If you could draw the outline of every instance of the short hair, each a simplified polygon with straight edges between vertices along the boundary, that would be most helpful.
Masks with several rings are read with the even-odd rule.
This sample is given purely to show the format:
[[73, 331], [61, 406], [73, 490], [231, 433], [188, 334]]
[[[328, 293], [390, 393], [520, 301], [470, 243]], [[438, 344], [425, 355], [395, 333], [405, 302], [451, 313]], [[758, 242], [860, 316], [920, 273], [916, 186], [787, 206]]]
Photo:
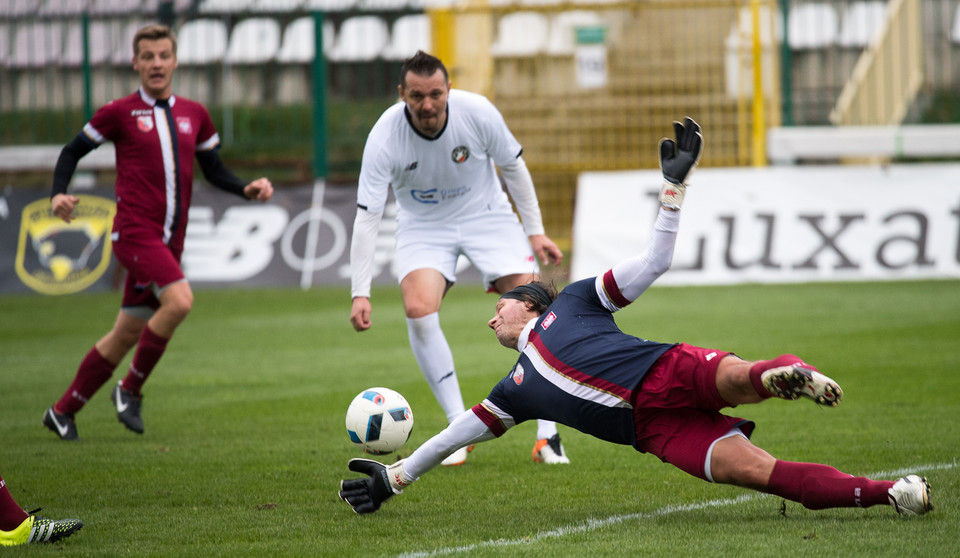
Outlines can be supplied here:
[[548, 283], [540, 281], [535, 281], [519, 286], [500, 296], [503, 298], [516, 299], [526, 304], [528, 309], [541, 316], [557, 297], [558, 293], [556, 286], [552, 282]]
[[435, 74], [438, 69], [442, 71], [445, 81], [449, 80], [448, 71], [441, 60], [419, 49], [412, 57], [405, 59], [402, 65], [399, 76], [399, 85], [405, 88], [405, 77], [409, 71], [416, 75], [425, 77], [429, 77]]
[[139, 44], [141, 40], [153, 40], [170, 39], [172, 43], [173, 54], [177, 54], [177, 42], [176, 35], [170, 27], [165, 25], [156, 24], [143, 27], [137, 31], [133, 39], [133, 48], [135, 57], [139, 55], [140, 48]]

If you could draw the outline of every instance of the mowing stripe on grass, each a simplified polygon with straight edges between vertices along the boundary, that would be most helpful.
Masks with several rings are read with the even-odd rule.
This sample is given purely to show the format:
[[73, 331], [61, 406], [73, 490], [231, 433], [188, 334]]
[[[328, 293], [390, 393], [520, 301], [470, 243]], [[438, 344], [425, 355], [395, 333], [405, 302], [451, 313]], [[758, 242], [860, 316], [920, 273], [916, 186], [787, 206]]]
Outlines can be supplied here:
[[[586, 532], [628, 521], [659, 517], [682, 512], [729, 506], [769, 496], [763, 493], [749, 493], [733, 498], [718, 499], [683, 505], [671, 505], [646, 513], [636, 513], [611, 516], [599, 519], [589, 519], [582, 523], [561, 527], [548, 531], [539, 532], [532, 536], [514, 539], [503, 539], [489, 540], [478, 543], [456, 547], [440, 548], [429, 551], [419, 551], [400, 554], [398, 558], [422, 558], [471, 552], [478, 549], [507, 547], [533, 544], [541, 540]], [[959, 463], [955, 461], [950, 463], [931, 464], [891, 471], [883, 471], [868, 475], [872, 478], [895, 478], [909, 474], [931, 471], [949, 470], [957, 467]]]

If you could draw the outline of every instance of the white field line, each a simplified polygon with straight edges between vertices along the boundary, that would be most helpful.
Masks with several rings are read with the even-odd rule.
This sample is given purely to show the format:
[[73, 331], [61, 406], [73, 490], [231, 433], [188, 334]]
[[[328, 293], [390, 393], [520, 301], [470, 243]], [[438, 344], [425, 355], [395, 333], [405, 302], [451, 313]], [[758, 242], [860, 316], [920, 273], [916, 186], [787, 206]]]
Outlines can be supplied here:
[[[730, 506], [768, 496], [763, 493], [752, 492], [733, 498], [718, 499], [683, 505], [670, 505], [650, 512], [615, 515], [599, 519], [589, 519], [581, 523], [561, 527], [548, 531], [539, 532], [534, 535], [522, 538], [489, 540], [463, 546], [439, 548], [428, 551], [417, 551], [400, 554], [398, 558], [423, 558], [465, 553], [480, 549], [509, 547], [534, 544], [541, 540], [587, 532], [620, 523], [664, 516], [683, 512]], [[955, 461], [950, 463], [930, 464], [890, 471], [880, 471], [866, 476], [870, 478], [897, 478], [908, 474], [955, 469], [959, 464]]]

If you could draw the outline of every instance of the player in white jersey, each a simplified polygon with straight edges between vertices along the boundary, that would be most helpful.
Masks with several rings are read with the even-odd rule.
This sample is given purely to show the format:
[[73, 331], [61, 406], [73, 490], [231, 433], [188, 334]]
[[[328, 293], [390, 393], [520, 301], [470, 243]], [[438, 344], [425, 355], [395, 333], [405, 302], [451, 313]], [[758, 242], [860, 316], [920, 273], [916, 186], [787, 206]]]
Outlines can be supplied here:
[[[522, 149], [499, 112], [484, 96], [452, 89], [446, 69], [440, 60], [421, 51], [403, 63], [398, 89], [401, 101], [386, 110], [370, 132], [363, 154], [351, 251], [352, 295], [351, 323], [358, 332], [371, 328], [370, 283], [376, 238], [390, 187], [398, 203], [396, 240], [398, 270], [411, 347], [423, 373], [449, 421], [465, 411], [451, 351], [440, 326], [439, 311], [444, 296], [456, 280], [456, 261], [462, 253], [481, 271], [486, 288], [502, 294], [537, 277], [539, 270], [535, 255], [545, 264], [560, 265], [563, 253], [545, 234], [532, 179], [522, 158]], [[568, 463], [554, 422], [540, 421], [532, 457], [540, 463]], [[444, 461], [445, 466], [464, 463], [468, 448], [461, 448]], [[511, 197], [504, 193], [496, 170], [498, 167]], [[511, 198], [523, 224], [512, 209]]]

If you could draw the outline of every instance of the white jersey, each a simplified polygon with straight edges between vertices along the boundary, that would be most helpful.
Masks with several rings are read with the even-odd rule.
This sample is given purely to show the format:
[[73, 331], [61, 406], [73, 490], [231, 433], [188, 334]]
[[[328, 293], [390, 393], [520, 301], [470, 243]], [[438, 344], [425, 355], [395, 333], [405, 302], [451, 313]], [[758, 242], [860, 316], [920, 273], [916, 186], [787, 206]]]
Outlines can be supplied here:
[[510, 201], [502, 188], [494, 165], [502, 167], [516, 161], [523, 149], [507, 127], [501, 114], [489, 100], [478, 94], [452, 89], [448, 96], [446, 125], [437, 137], [429, 138], [419, 133], [409, 120], [405, 103], [399, 102], [385, 111], [369, 134], [363, 154], [357, 201], [359, 206], [374, 214], [381, 214], [386, 202], [389, 186], [393, 188], [398, 207], [398, 223], [408, 219], [426, 221], [447, 221], [485, 209], [511, 208]]

